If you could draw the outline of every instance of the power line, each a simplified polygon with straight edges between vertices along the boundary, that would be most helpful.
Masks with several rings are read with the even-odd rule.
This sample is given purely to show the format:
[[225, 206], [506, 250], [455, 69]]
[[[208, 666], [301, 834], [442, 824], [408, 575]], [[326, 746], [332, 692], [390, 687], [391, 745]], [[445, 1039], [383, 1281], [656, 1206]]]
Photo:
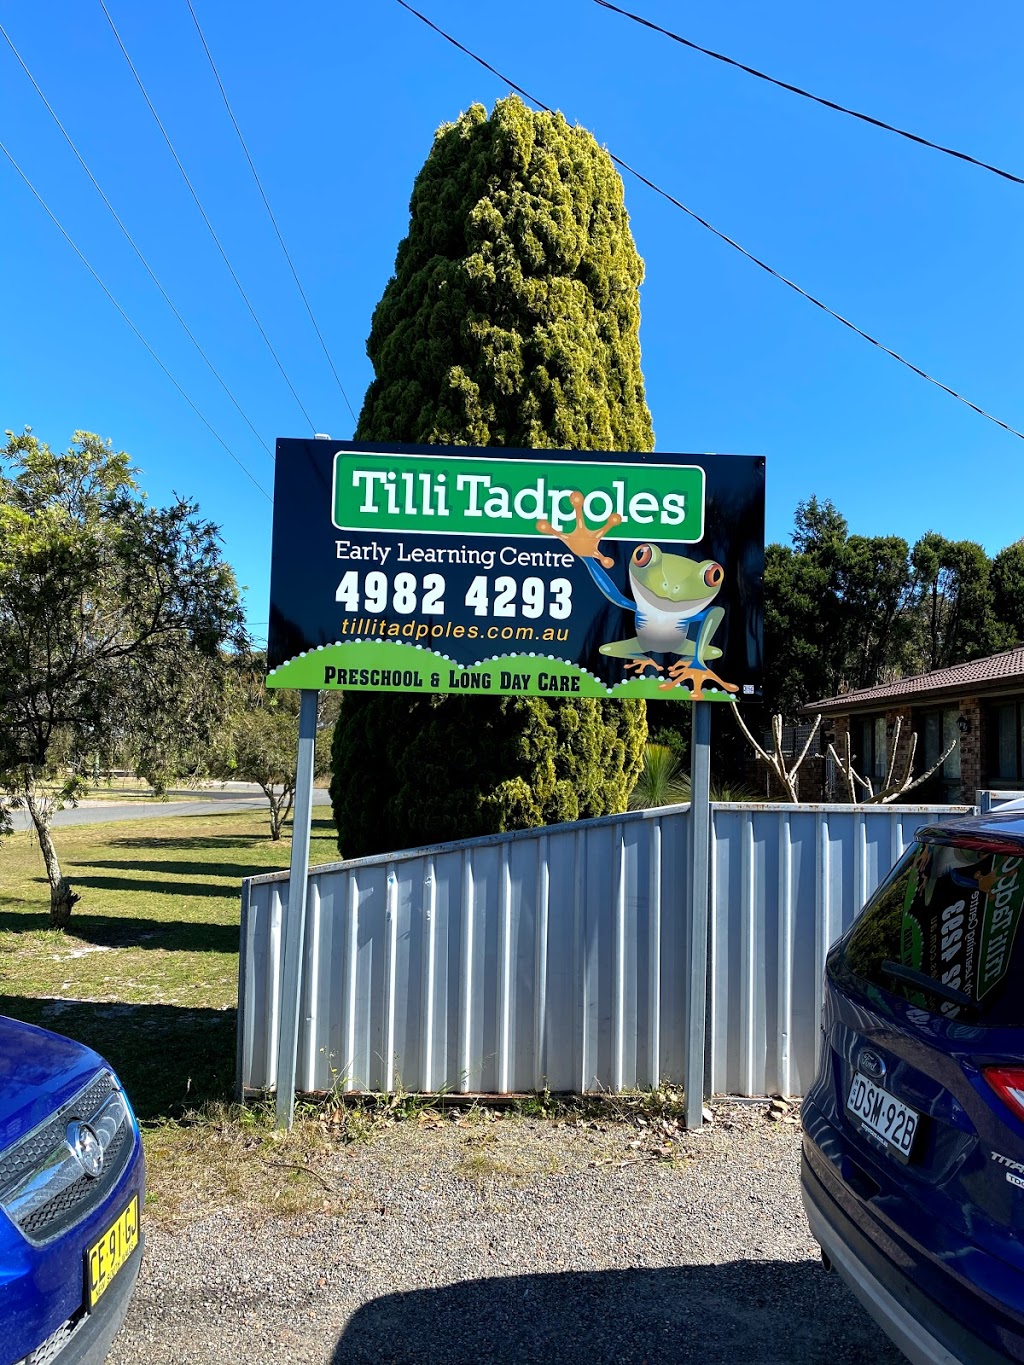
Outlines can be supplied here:
[[0, 149], [43, 209], [126, 323], [191, 408], [227, 453], [268, 501], [272, 501], [271, 497], [247, 467], [233, 452], [167, 367], [125, 311], [41, 196], [39, 192], [4, 143], [0, 140]]
[[293, 278], [332, 373], [352, 418], [355, 423], [357, 418], [330, 354], [303, 287], [240, 128], [235, 117], [224, 86], [191, 0], [186, 0], [188, 7], [232, 125], [236, 133]]
[[289, 389], [312, 431], [316, 432], [316, 427], [293, 385], [237, 275], [167, 133], [103, 0], [99, 0], [99, 4], [148, 107], [224, 262], [266, 345]]
[[759, 79], [830, 109], [894, 134], [913, 142], [978, 167], [1019, 185], [1024, 185], [1023, 178], [967, 154], [817, 95], [793, 84], [781, 80], [718, 52], [704, 47], [633, 12], [623, 9], [607, 0], [593, 0], [597, 5], [625, 17], [686, 47], [746, 73]]
[[0, 23], [0, 33], [7, 43], [64, 138], [108, 210], [175, 317], [202, 358], [254, 435], [269, 456], [273, 457], [270, 448], [239, 403], [172, 301], [144, 255], [93, 174], [4, 27]]
[[[1024, 433], [998, 418], [885, 345], [749, 251], [622, 159], [609, 151], [608, 155], [613, 162], [751, 262], [870, 344], [987, 420], [1022, 440]], [[396, 0], [399, 4], [452, 45], [533, 104], [548, 113], [556, 112], [442, 29], [404, 0]]]

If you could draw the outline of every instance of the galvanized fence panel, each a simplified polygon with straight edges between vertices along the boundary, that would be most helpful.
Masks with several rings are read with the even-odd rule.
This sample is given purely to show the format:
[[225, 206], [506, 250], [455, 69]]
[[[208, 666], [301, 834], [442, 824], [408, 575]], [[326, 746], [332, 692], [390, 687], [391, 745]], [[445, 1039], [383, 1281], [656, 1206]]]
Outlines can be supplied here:
[[848, 928], [868, 897], [924, 824], [965, 813], [966, 808], [871, 806], [791, 806], [738, 804], [714, 806], [709, 1086], [712, 1092], [746, 1095], [773, 1093], [802, 1094], [813, 1078], [817, 1058], [824, 964], [828, 948]]
[[[490, 1092], [621, 1090], [682, 1081], [686, 1044], [689, 809], [685, 805], [334, 864], [311, 870], [306, 915], [297, 1083], [300, 1089]], [[800, 1093], [814, 1073], [824, 954], [921, 824], [959, 813], [965, 808], [717, 805], [713, 808], [707, 1085], [710, 1091], [741, 1094]], [[237, 1081], [243, 1094], [271, 1087], [275, 1076], [287, 872], [250, 878], [243, 884]]]

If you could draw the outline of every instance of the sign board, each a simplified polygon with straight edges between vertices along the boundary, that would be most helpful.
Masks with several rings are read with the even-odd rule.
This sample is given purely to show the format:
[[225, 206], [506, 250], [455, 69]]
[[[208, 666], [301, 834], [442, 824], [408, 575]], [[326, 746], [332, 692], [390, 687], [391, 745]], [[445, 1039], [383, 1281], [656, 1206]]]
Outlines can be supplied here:
[[761, 697], [764, 539], [764, 459], [746, 456], [537, 451], [282, 439], [277, 442], [267, 684], [273, 687], [505, 695], [641, 696], [653, 699], [756, 700]]

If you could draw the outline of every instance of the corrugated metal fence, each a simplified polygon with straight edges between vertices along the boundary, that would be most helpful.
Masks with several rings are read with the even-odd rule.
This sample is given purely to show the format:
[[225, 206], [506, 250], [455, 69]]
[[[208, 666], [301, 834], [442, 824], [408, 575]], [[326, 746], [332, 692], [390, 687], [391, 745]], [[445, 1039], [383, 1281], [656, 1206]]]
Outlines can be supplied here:
[[[297, 1079], [299, 1090], [382, 1090], [483, 1092], [619, 1090], [682, 1081], [686, 1039], [689, 807], [681, 806], [329, 865], [309, 873]], [[801, 1093], [814, 1075], [824, 955], [922, 824], [961, 814], [966, 808], [715, 804], [712, 816], [711, 924], [706, 1077], [707, 1093]], [[251, 878], [243, 883], [237, 1079], [244, 1094], [272, 1086], [276, 1074], [283, 934], [288, 878], [286, 873]]]

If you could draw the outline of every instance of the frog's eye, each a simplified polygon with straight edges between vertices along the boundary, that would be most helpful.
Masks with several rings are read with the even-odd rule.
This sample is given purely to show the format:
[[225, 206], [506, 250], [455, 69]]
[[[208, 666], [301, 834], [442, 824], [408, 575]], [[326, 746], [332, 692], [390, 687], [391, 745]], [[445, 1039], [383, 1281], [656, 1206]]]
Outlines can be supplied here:
[[724, 571], [721, 565], [714, 563], [706, 568], [703, 576], [705, 584], [710, 587], [716, 588], [720, 586], [724, 579]]
[[632, 559], [633, 564], [637, 567], [643, 568], [650, 564], [653, 558], [653, 547], [648, 544], [642, 544], [636, 548], [633, 554]]

